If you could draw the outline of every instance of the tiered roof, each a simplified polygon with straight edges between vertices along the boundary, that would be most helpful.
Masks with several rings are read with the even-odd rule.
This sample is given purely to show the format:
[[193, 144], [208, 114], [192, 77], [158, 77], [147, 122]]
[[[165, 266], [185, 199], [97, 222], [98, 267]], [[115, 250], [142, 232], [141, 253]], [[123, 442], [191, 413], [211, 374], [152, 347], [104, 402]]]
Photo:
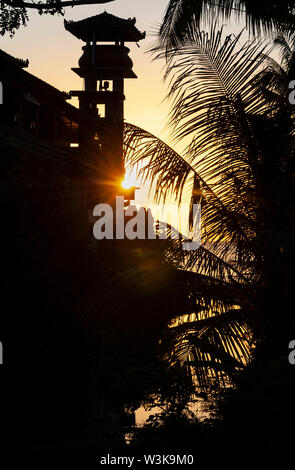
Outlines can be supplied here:
[[135, 18], [123, 19], [110, 14], [106, 12], [76, 22], [64, 20], [65, 29], [78, 38], [85, 42], [89, 42], [93, 40], [93, 36], [95, 33], [95, 41], [100, 42], [108, 42], [116, 40], [126, 42], [137, 42], [145, 38], [146, 34], [139, 31], [135, 26], [136, 20]]

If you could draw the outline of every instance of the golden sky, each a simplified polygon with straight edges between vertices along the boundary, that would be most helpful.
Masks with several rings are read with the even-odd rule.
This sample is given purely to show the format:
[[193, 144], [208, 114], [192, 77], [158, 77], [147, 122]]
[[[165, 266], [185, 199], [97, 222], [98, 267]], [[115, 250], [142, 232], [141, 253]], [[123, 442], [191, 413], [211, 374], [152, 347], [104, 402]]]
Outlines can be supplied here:
[[[152, 62], [151, 57], [147, 52], [157, 27], [161, 22], [168, 0], [116, 0], [113, 2], [101, 5], [79, 6], [72, 8], [66, 8], [65, 19], [70, 20], [78, 20], [101, 13], [105, 10], [112, 14], [125, 18], [136, 17], [138, 30], [147, 31], [147, 38], [140, 43], [140, 49], [134, 43], [126, 45], [131, 48], [130, 55], [134, 63], [134, 71], [139, 78], [136, 80], [125, 80], [125, 91], [126, 98], [125, 107], [125, 117], [127, 121], [135, 124], [155, 134], [165, 140], [169, 140], [168, 132], [164, 128], [169, 108], [167, 103], [162, 104], [167, 89], [162, 82], [162, 64], [158, 62]], [[76, 90], [82, 89], [82, 81], [76, 74], [71, 71], [71, 67], [77, 67], [78, 60], [82, 53], [83, 42], [77, 39], [64, 29], [62, 16], [40, 15], [35, 12], [31, 12], [28, 26], [17, 31], [12, 39], [8, 36], [0, 38], [0, 48], [13, 55], [30, 61], [28, 71], [63, 91]], [[77, 104], [72, 100], [72, 104]]]
[[[140, 49], [133, 43], [127, 45], [130, 49], [130, 55], [134, 63], [134, 71], [139, 78], [135, 80], [131, 79], [125, 81], [125, 120], [137, 125], [156, 135], [167, 143], [173, 145], [166, 127], [169, 105], [168, 101], [163, 102], [167, 91], [167, 86], [162, 82], [164, 62], [153, 61], [148, 49], [155, 38], [155, 34], [161, 22], [169, 0], [116, 0], [109, 3], [99, 5], [79, 6], [72, 8], [66, 8], [64, 17], [57, 15], [40, 15], [33, 11], [29, 13], [30, 20], [26, 28], [21, 27], [12, 39], [7, 35], [0, 38], [0, 48], [16, 57], [24, 59], [28, 58], [30, 62], [28, 71], [63, 91], [79, 90], [83, 87], [82, 80], [70, 68], [78, 66], [78, 60], [82, 53], [81, 47], [85, 44], [64, 29], [63, 23], [64, 19], [75, 21], [107, 11], [112, 14], [123, 18], [136, 17], [137, 21], [136, 25], [139, 30], [148, 32], [146, 39], [140, 42]], [[184, 142], [173, 146], [180, 154], [188, 142]], [[230, 28], [232, 32], [238, 32], [237, 23], [233, 21]], [[73, 98], [70, 103], [77, 105], [77, 101]]]
[[[140, 42], [140, 49], [133, 43], [127, 45], [130, 49], [130, 55], [134, 63], [134, 71], [139, 78], [135, 80], [131, 79], [125, 81], [125, 120], [137, 125], [158, 136], [168, 144], [172, 145], [168, 130], [165, 126], [169, 110], [169, 102], [164, 101], [168, 87], [162, 82], [164, 62], [154, 61], [148, 51], [155, 38], [155, 34], [161, 22], [169, 0], [117, 0], [113, 2], [101, 5], [79, 6], [72, 8], [66, 8], [64, 17], [57, 15], [40, 15], [36, 12], [30, 12], [30, 20], [26, 28], [21, 27], [12, 39], [7, 35], [0, 38], [0, 48], [16, 57], [24, 59], [28, 58], [30, 62], [28, 71], [63, 91], [80, 90], [84, 87], [82, 81], [70, 68], [78, 66], [78, 60], [82, 53], [81, 47], [85, 44], [76, 38], [64, 29], [64, 19], [75, 21], [107, 11], [112, 14], [123, 18], [136, 17], [137, 21], [136, 25], [139, 30], [148, 32], [146, 39]], [[173, 146], [180, 154], [186, 146], [188, 141]], [[238, 32], [240, 28], [234, 21], [230, 26], [231, 32]], [[146, 191], [137, 192], [137, 200], [146, 199]], [[77, 105], [77, 101], [71, 100], [70, 103]]]

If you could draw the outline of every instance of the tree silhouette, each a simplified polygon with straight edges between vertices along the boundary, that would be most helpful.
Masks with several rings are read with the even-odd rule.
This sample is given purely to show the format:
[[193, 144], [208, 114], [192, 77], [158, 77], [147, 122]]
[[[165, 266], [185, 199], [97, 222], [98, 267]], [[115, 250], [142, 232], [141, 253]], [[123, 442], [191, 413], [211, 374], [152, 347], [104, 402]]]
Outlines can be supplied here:
[[16, 30], [22, 26], [26, 26], [28, 22], [28, 10], [36, 10], [40, 15], [45, 14], [59, 14], [64, 15], [64, 8], [82, 5], [99, 4], [106, 4], [115, 0], [50, 0], [40, 1], [2, 0], [0, 7], [0, 34], [3, 35], [6, 33], [14, 34]]
[[[231, 369], [236, 359], [240, 366], [251, 357], [260, 356], [278, 357], [286, 352], [290, 331], [294, 326], [294, 317], [287, 306], [292, 300], [291, 284], [294, 277], [293, 215], [294, 211], [294, 108], [289, 104], [286, 85], [292, 69], [294, 56], [282, 38], [276, 42], [285, 49], [282, 66], [269, 57], [270, 48], [255, 40], [239, 46], [243, 36], [226, 36], [213, 25], [210, 33], [200, 32], [196, 20], [184, 40], [169, 49], [164, 45], [154, 48], [158, 55], [167, 59], [166, 77], [170, 80], [169, 96], [172, 100], [170, 123], [175, 139], [191, 138], [183, 158], [148, 132], [130, 126], [126, 128], [127, 158], [141, 166], [144, 177], [157, 182], [156, 193], [158, 197], [172, 195], [180, 200], [188, 187], [193, 188], [192, 200], [202, 204], [202, 248], [185, 256], [176, 241], [174, 245], [174, 255], [178, 258], [184, 285], [189, 285], [189, 296], [195, 303], [195, 308], [190, 311], [183, 308], [184, 320], [169, 329], [172, 357], [185, 361], [191, 366], [199, 384], [206, 388], [213, 377], [222, 380], [222, 374], [239, 369], [238, 363]], [[284, 311], [284, 320], [278, 322], [278, 314]]]
[[290, 28], [294, 30], [295, 22], [294, 23], [295, 5], [294, 0], [265, 0], [258, 2], [254, 0], [169, 0], [168, 6], [165, 15], [160, 31], [160, 40], [168, 47], [175, 45], [179, 41], [184, 39], [191, 26], [195, 23], [199, 26], [201, 18], [210, 19], [215, 13], [222, 19], [227, 20], [231, 17], [245, 20], [247, 24], [247, 28], [255, 33], [267, 32], [268, 33], [279, 28], [289, 29]]

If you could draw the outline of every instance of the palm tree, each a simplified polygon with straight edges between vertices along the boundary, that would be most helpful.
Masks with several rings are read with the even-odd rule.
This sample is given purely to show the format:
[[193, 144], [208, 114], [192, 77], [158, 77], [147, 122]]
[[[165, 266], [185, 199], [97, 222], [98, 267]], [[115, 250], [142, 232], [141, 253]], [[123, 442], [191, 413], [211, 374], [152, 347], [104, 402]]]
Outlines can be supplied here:
[[251, 0], [170, 0], [168, 5], [160, 31], [160, 40], [169, 47], [176, 44], [176, 42], [185, 38], [185, 35], [194, 21], [199, 25], [202, 15], [206, 18], [211, 17], [213, 13], [218, 13], [222, 19], [227, 19], [233, 15], [238, 19], [245, 19], [247, 23], [247, 27], [254, 32], [271, 31], [275, 28], [282, 27], [289, 29], [294, 28], [295, 0], [283, 0], [279, 1], [271, 0], [265, 0], [258, 2]]
[[[167, 57], [166, 79], [170, 78], [169, 97], [173, 100], [170, 121], [175, 139], [191, 138], [183, 158], [155, 136], [132, 125], [125, 125], [125, 150], [126, 162], [141, 165], [144, 179], [157, 180], [156, 197], [172, 195], [180, 200], [188, 186], [192, 186], [192, 202], [202, 204], [202, 247], [193, 252], [183, 252], [179, 240], [172, 240], [167, 247], [167, 259], [178, 263], [178, 281], [170, 286], [172, 292], [181, 291], [188, 300], [178, 312], [178, 318], [167, 330], [166, 345], [172, 362], [180, 361], [190, 367], [199, 387], [204, 390], [219, 384], [225, 384], [253, 358], [254, 344], [256, 358], [260, 351], [277, 357], [285, 352], [294, 320], [288, 305], [291, 299], [290, 283], [294, 280], [294, 246], [292, 231], [294, 227], [294, 109], [289, 105], [282, 80], [288, 76], [293, 63], [284, 42], [283, 63], [281, 67], [269, 55], [270, 51], [258, 40], [239, 46], [243, 34], [226, 36], [213, 25], [209, 34], [198, 30], [198, 22], [194, 19], [182, 44], [167, 50], [165, 46], [156, 49], [159, 57]], [[284, 317], [278, 321], [278, 315], [282, 312]], [[283, 45], [282, 37], [277, 43]], [[174, 310], [171, 319], [177, 316]]]

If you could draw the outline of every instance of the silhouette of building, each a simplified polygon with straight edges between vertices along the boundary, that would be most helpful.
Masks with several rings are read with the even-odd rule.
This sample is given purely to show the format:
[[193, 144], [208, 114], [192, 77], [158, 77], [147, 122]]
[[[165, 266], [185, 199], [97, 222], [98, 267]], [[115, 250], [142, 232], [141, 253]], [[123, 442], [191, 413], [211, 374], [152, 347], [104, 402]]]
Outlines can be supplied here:
[[[14, 330], [8, 327], [8, 320], [20, 315], [28, 320], [32, 334], [33, 366], [33, 398], [34, 402], [33, 433], [36, 439], [51, 441], [53, 436], [69, 436], [92, 424], [125, 421], [122, 403], [110, 404], [112, 393], [104, 389], [112, 386], [105, 377], [106, 384], [98, 383], [94, 372], [96, 357], [80, 329], [79, 315], [94, 308], [90, 303], [100, 296], [97, 284], [105, 282], [99, 258], [91, 256], [98, 246], [93, 237], [93, 208], [100, 202], [113, 201], [124, 174], [123, 154], [124, 96], [124, 79], [136, 78], [125, 42], [138, 42], [145, 36], [135, 28], [135, 20], [126, 20], [105, 13], [77, 22], [65, 22], [66, 29], [86, 43], [78, 68], [73, 69], [85, 81], [85, 90], [65, 93], [27, 72], [28, 61], [20, 60], [0, 50], [0, 79], [3, 89], [3, 102], [0, 106], [1, 171], [1, 212], [4, 229], [1, 234], [3, 257], [3, 269], [6, 274], [6, 286], [4, 300], [9, 306], [1, 340], [8, 345]], [[66, 101], [76, 95], [79, 100], [79, 110]], [[6, 350], [6, 362], [12, 360], [13, 352], [9, 346]], [[81, 402], [80, 410], [73, 412]]]
[[[29, 62], [17, 59], [0, 50], [0, 80], [3, 86], [3, 103], [0, 108], [0, 117], [2, 146], [15, 148], [19, 146], [26, 151], [38, 148], [38, 153], [57, 153], [67, 159], [83, 160], [83, 165], [87, 164], [93, 171], [92, 177], [101, 182], [101, 190], [105, 187], [104, 178], [113, 179], [114, 185], [111, 192], [115, 195], [119, 182], [124, 178], [123, 151], [124, 97], [124, 80], [128, 78], [136, 78], [125, 42], [137, 42], [145, 37], [145, 33], [140, 33], [135, 26], [135, 19], [125, 20], [106, 13], [75, 22], [65, 22], [65, 28], [78, 38], [86, 42], [79, 63], [79, 67], [71, 69], [84, 79], [84, 90], [67, 93], [60, 91], [26, 71]], [[77, 96], [79, 100], [79, 110], [66, 101], [73, 96]]]
[[[71, 69], [84, 79], [84, 91], [71, 91], [71, 96], [78, 96], [80, 110], [94, 117], [99, 117], [103, 130], [102, 150], [109, 174], [113, 175], [115, 180], [122, 180], [124, 175], [123, 156], [123, 135], [124, 113], [124, 80], [137, 78], [132, 69], [133, 64], [128, 54], [130, 50], [125, 46], [126, 42], [138, 42], [145, 38], [145, 33], [140, 33], [135, 26], [135, 18], [126, 20], [114, 16], [105, 12], [99, 15], [76, 22], [65, 22], [65, 28], [72, 34], [86, 43], [82, 48], [84, 52], [79, 60], [79, 67]], [[86, 135], [86, 140], [90, 137]]]

